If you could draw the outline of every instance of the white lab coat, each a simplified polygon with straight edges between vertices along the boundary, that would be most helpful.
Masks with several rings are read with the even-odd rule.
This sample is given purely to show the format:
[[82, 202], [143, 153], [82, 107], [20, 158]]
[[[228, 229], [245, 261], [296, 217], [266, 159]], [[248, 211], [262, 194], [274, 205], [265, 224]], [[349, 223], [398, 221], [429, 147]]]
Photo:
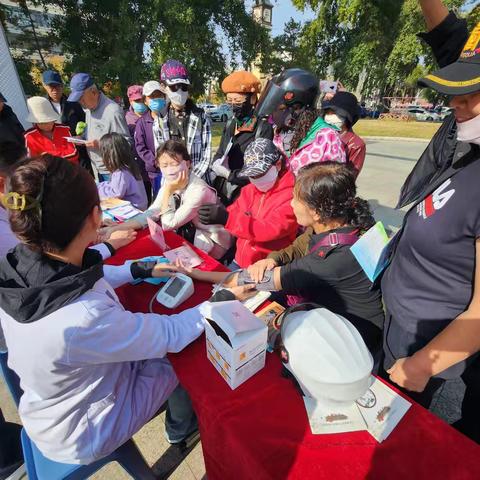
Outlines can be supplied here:
[[104, 266], [105, 277], [96, 282], [93, 288], [71, 303], [37, 321], [30, 323], [19, 323], [0, 308], [0, 319], [9, 352], [9, 366], [19, 375], [24, 393], [20, 402], [19, 413], [26, 432], [44, 455], [53, 460], [68, 463], [90, 463], [110, 453], [135, 434], [158, 410], [178, 384], [175, 373], [165, 355], [169, 352], [178, 352], [200, 335], [205, 327], [198, 307], [170, 316], [127, 312], [120, 303], [113, 289], [132, 280], [129, 266], [116, 267]]

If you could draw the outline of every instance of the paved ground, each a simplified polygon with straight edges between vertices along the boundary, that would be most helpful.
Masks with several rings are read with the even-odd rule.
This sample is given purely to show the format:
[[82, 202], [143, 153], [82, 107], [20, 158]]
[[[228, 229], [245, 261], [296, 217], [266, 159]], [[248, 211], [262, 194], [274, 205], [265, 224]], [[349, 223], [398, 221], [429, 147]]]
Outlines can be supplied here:
[[[371, 202], [377, 219], [382, 220], [387, 227], [394, 231], [401, 226], [403, 213], [394, 210], [400, 188], [419, 156], [426, 146], [425, 142], [387, 141], [372, 141], [367, 142], [368, 155], [365, 166], [358, 180], [359, 195]], [[155, 465], [159, 472], [175, 464], [176, 459], [164, 438], [163, 415], [149, 422], [134, 438], [143, 454], [150, 465]], [[460, 401], [463, 395], [463, 382], [453, 382], [444, 388], [436, 398], [432, 409], [436, 414], [449, 421], [458, 419]], [[197, 446], [173, 472], [168, 478], [175, 480], [192, 480], [204, 478], [205, 473], [201, 445]], [[0, 381], [0, 406], [7, 420], [20, 422], [15, 409], [2, 381]], [[127, 479], [129, 478], [118, 465], [113, 464], [106, 467], [93, 477], [97, 480]]]

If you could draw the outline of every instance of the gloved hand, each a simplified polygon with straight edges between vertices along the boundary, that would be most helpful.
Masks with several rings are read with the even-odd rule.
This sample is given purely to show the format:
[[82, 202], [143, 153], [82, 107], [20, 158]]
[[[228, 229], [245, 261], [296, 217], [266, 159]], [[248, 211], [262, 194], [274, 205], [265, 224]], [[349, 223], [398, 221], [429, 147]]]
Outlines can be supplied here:
[[218, 159], [213, 163], [211, 168], [215, 174], [219, 177], [224, 177], [222, 178], [228, 179], [230, 173], [230, 169], [229, 169], [222, 164], [224, 160], [220, 159]]
[[86, 123], [82, 121], [79, 121], [76, 126], [76, 129], [75, 134], [78, 135], [82, 135], [84, 132], [86, 127]]
[[225, 225], [228, 219], [228, 213], [225, 207], [221, 204], [207, 204], [200, 207], [198, 211], [199, 218], [200, 222], [206, 225], [216, 224]]

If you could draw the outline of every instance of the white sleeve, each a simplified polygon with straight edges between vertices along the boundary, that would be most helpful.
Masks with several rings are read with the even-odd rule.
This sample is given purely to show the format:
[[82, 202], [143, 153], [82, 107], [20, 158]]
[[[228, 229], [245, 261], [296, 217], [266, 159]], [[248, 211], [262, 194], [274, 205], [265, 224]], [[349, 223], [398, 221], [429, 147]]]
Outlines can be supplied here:
[[112, 256], [110, 251], [108, 247], [104, 243], [100, 243], [89, 247], [91, 249], [98, 251], [101, 255], [103, 260], [106, 260]]
[[103, 266], [104, 275], [104, 279], [115, 289], [129, 282], [134, 281], [130, 268], [131, 262], [127, 262], [123, 265], [118, 266], [106, 265]]
[[87, 365], [131, 361], [137, 361], [156, 358], [162, 358], [169, 352], [175, 353], [180, 351], [201, 335], [204, 330], [204, 321], [198, 307], [187, 310], [179, 314], [169, 316], [165, 315], [134, 313], [124, 310], [118, 302], [105, 303], [100, 300], [95, 304], [83, 302], [91, 315], [90, 321], [86, 325], [76, 328], [68, 339], [67, 361], [72, 365]]

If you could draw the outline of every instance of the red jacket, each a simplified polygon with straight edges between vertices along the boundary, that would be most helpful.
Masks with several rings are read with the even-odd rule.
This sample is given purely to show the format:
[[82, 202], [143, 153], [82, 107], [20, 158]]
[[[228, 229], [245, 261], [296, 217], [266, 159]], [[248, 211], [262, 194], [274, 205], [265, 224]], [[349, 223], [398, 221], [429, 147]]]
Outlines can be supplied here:
[[347, 131], [340, 134], [340, 137], [345, 147], [348, 162], [352, 164], [356, 171], [356, 176], [358, 176], [363, 167], [365, 159], [366, 153], [366, 146], [364, 141], [356, 134], [352, 131]]
[[36, 127], [31, 128], [24, 134], [26, 147], [30, 156], [34, 156], [41, 155], [45, 153], [64, 158], [78, 164], [79, 155], [74, 144], [66, 141], [64, 137], [69, 137], [71, 134], [69, 127], [61, 124], [55, 124], [53, 131], [53, 140], [47, 137]]
[[270, 252], [282, 249], [290, 245], [296, 237], [298, 226], [291, 204], [295, 179], [294, 175], [289, 171], [283, 174], [272, 189], [264, 193], [259, 191], [252, 183], [243, 187], [237, 200], [227, 209], [229, 213], [226, 229], [237, 238], [237, 250], [235, 260], [242, 268], [246, 267], [267, 256]]

